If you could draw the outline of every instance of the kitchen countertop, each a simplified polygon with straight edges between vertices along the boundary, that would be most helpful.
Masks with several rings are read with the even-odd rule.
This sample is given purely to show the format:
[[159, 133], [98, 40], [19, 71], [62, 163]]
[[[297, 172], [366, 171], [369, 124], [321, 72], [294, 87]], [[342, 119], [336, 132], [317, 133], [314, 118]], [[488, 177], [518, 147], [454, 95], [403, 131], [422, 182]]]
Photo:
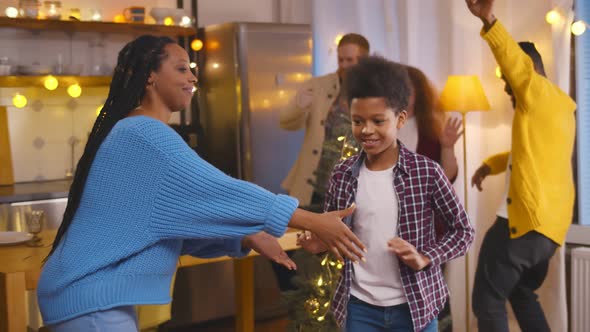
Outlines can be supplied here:
[[67, 197], [71, 184], [71, 180], [57, 180], [53, 181], [32, 182], [26, 183], [19, 183], [12, 185], [4, 185], [0, 186], [0, 203], [9, 203], [27, 201], [53, 199]]

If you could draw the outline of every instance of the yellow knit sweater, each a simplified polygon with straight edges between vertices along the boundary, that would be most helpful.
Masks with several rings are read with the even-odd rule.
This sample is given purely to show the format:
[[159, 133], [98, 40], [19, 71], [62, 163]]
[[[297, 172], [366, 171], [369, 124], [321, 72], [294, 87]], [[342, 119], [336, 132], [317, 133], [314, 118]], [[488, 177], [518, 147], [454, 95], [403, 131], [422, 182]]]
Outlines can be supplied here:
[[[489, 45], [508, 83], [512, 89], [516, 100], [516, 106], [512, 130], [512, 154], [511, 175], [507, 200], [509, 222], [511, 237], [516, 238], [534, 230], [546, 236], [558, 244], [563, 244], [572, 218], [574, 198], [574, 188], [571, 161], [575, 135], [575, 102], [554, 84], [540, 74], [536, 73], [531, 59], [512, 38], [500, 22], [496, 22], [487, 32], [482, 31], [482, 37]], [[484, 163], [490, 166], [493, 175], [506, 171], [509, 152], [489, 157]]]

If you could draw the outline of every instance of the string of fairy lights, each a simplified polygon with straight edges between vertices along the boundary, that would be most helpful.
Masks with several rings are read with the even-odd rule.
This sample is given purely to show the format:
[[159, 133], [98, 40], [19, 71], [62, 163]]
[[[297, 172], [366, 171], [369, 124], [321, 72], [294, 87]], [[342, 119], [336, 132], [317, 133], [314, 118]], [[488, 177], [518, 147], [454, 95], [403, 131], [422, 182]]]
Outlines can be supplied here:
[[313, 293], [304, 303], [304, 308], [313, 318], [319, 322], [324, 321], [329, 313], [332, 298], [334, 294], [336, 283], [338, 282], [341, 272], [340, 272], [344, 266], [343, 263], [333, 258], [331, 254], [325, 253], [320, 263], [322, 272], [313, 283]]

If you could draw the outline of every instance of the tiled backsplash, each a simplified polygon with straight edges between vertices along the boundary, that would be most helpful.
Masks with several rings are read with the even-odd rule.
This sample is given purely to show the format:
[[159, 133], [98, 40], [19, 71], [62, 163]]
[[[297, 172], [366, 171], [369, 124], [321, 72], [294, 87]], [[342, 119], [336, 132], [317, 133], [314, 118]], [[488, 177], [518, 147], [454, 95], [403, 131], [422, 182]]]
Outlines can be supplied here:
[[[39, 88], [20, 89], [19, 92], [26, 96], [28, 100], [27, 106], [21, 109], [11, 106], [7, 107], [10, 141], [15, 182], [26, 182], [44, 180], [63, 179], [66, 175], [66, 171], [76, 164], [82, 153], [97, 113], [97, 107], [103, 104], [108, 91], [108, 87], [94, 88], [83, 88], [83, 96], [74, 100], [68, 96], [63, 86], [52, 92]], [[0, 89], [0, 105], [11, 105], [10, 99], [17, 89]], [[73, 156], [71, 146], [72, 141], [78, 141], [74, 146]]]
[[[7, 106], [9, 133], [15, 182], [25, 182], [62, 179], [66, 177], [66, 172], [72, 168], [72, 160], [75, 167], [82, 153], [97, 115], [97, 110], [104, 102], [108, 93], [108, 87], [98, 87], [86, 88], [82, 86], [83, 92], [82, 97], [74, 99], [68, 96], [65, 87], [60, 87], [54, 91], [48, 91], [42, 88], [30, 88], [24, 89], [6, 88], [0, 89], [0, 105]], [[28, 100], [27, 106], [21, 109], [12, 106], [12, 96], [18, 92], [26, 96]], [[174, 113], [170, 120], [171, 125], [180, 123], [180, 113]], [[73, 159], [71, 144], [75, 140]], [[187, 122], [191, 118], [187, 113]]]

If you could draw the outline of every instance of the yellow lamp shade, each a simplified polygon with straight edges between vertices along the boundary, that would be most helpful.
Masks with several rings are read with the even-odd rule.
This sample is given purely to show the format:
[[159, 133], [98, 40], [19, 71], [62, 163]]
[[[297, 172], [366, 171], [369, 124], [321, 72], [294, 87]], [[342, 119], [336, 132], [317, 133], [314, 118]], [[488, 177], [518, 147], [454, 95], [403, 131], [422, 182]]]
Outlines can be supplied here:
[[446, 111], [451, 111], [464, 113], [472, 111], [485, 111], [490, 110], [490, 106], [481, 84], [477, 76], [473, 75], [451, 75], [448, 78], [440, 97], [441, 107]]

